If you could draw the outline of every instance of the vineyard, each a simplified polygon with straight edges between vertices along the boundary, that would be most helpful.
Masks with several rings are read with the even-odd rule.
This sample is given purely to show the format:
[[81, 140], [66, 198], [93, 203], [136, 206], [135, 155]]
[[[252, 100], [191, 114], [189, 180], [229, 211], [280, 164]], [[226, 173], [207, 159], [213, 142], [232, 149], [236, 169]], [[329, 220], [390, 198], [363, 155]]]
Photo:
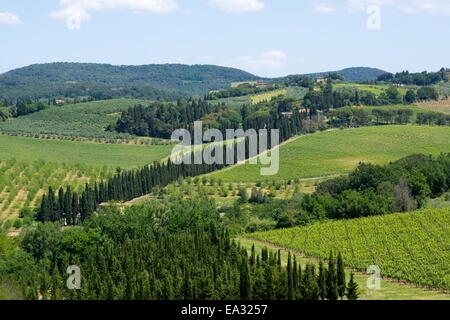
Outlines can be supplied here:
[[449, 263], [450, 259], [450, 237], [449, 233], [450, 223], [450, 212], [447, 208], [406, 213], [349, 220], [333, 221], [314, 224], [309, 226], [252, 234], [249, 237], [305, 253], [307, 255], [324, 259], [328, 257], [330, 250], [341, 251], [348, 267], [362, 271], [366, 270], [368, 266], [376, 265], [381, 268], [382, 276], [408, 282], [420, 286], [450, 290], [450, 284]]
[[251, 97], [251, 101], [253, 104], [257, 104], [262, 102], [269, 101], [273, 98], [278, 96], [280, 95], [284, 95], [287, 93], [286, 89], [279, 89], [281, 90], [276, 90], [256, 95], [254, 95]]
[[113, 100], [108, 100], [66, 105], [61, 107], [57, 106], [35, 113], [10, 120], [4, 122], [0, 122], [0, 131], [12, 134], [45, 135], [53, 135], [77, 138], [81, 137], [93, 139], [133, 139], [134, 136], [127, 134], [120, 134], [116, 132], [108, 132], [104, 130], [107, 126], [116, 122], [122, 112], [140, 103], [144, 105], [149, 101], [130, 99], [115, 99]]
[[44, 193], [50, 186], [55, 190], [62, 186], [66, 187], [69, 186], [75, 191], [79, 191], [83, 189], [85, 183], [94, 182], [101, 179], [106, 179], [112, 175], [112, 171], [106, 167], [102, 168], [94, 167], [86, 165], [72, 165], [57, 163], [46, 162], [41, 160], [33, 161], [20, 161], [13, 159], [5, 161], [0, 161], [0, 226], [6, 221], [9, 228], [18, 217], [20, 210], [25, 207], [34, 207], [40, 203], [40, 199]]

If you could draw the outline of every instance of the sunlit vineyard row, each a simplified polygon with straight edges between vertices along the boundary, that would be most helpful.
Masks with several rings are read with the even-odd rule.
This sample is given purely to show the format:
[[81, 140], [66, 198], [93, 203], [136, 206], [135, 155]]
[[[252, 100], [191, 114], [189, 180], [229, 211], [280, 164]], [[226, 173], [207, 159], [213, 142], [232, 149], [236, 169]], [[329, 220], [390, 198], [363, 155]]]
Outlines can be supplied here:
[[348, 267], [362, 271], [373, 265], [379, 266], [383, 277], [387, 277], [408, 282], [420, 286], [450, 290], [450, 272], [449, 268], [450, 254], [450, 209], [444, 208], [405, 213], [349, 220], [333, 221], [301, 227], [251, 234], [251, 238], [275, 244], [293, 250], [302, 252], [307, 255], [324, 259], [328, 257], [330, 250], [340, 251], [344, 256]]
[[5, 161], [0, 161], [0, 226], [6, 221], [10, 220], [9, 224], [18, 218], [20, 210], [25, 207], [34, 207], [39, 204], [40, 199], [46, 189], [50, 186], [55, 190], [61, 187], [70, 185], [72, 190], [79, 191], [83, 189], [85, 183], [107, 178], [112, 174], [111, 169], [106, 167], [102, 168], [98, 168], [85, 165], [72, 165], [40, 161], [20, 161], [13, 159]]
[[251, 101], [253, 104], [257, 104], [266, 101], [270, 101], [271, 99], [280, 95], [285, 95], [287, 91], [285, 90], [287, 89], [278, 89], [280, 90], [276, 90], [267, 92], [260, 94], [254, 95], [251, 97]]

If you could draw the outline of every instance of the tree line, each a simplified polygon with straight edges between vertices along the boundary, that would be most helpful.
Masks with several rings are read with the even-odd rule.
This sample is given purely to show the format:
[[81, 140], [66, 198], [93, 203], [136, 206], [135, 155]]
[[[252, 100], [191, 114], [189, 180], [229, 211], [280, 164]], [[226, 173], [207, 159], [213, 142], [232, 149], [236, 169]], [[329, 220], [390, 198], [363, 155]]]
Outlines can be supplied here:
[[413, 123], [421, 125], [427, 125], [450, 126], [450, 115], [438, 112], [418, 112], [414, 120], [414, 110], [400, 107], [396, 109], [384, 108], [375, 108], [370, 111], [357, 108], [349, 107], [333, 110], [327, 113], [330, 119], [329, 124], [332, 127], [344, 127], [365, 126], [373, 124], [379, 125], [384, 124], [404, 124]]
[[355, 218], [373, 215], [380, 215], [398, 212], [409, 212], [423, 207], [429, 198], [436, 198], [442, 195], [450, 189], [450, 154], [442, 154], [436, 157], [421, 155], [413, 155], [383, 166], [371, 164], [361, 164], [351, 173], [347, 176], [334, 179], [319, 184], [316, 192], [311, 199], [312, 207], [316, 206], [314, 202], [322, 204], [328, 213], [328, 218]]
[[441, 70], [437, 72], [430, 72], [410, 73], [409, 71], [405, 71], [393, 74], [391, 73], [387, 73], [380, 75], [376, 80], [382, 82], [396, 83], [401, 84], [408, 85], [429, 86], [437, 83], [441, 81], [447, 81], [446, 75], [447, 69], [441, 67]]
[[374, 106], [395, 105], [404, 103], [409, 104], [419, 101], [439, 100], [439, 94], [435, 88], [431, 87], [422, 87], [418, 89], [408, 89], [404, 97], [396, 87], [389, 87], [378, 95], [369, 91], [355, 89], [341, 88], [334, 90], [330, 81], [329, 83], [320, 88], [311, 86], [309, 91], [304, 98], [303, 107], [310, 110], [314, 113], [318, 111], [326, 111], [330, 109], [338, 109], [347, 106], [358, 106], [362, 105], [369, 106]]

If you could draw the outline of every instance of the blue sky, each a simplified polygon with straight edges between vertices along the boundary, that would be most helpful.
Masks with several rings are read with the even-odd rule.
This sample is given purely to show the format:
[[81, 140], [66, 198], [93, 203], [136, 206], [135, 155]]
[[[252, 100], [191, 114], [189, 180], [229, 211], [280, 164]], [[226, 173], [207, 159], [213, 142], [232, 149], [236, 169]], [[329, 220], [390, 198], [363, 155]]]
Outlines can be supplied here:
[[449, 59], [450, 45], [448, 33], [450, 29], [450, 0], [332, 0], [328, 1], [300, 0], [38, 0], [1, 0], [0, 5], [0, 72], [36, 63], [61, 61], [90, 62], [132, 65], [158, 63], [214, 64], [241, 68], [262, 76], [279, 76], [288, 74], [335, 70], [352, 66], [369, 66], [391, 71], [409, 70], [413, 71], [436, 70], [443, 66], [450, 67]]

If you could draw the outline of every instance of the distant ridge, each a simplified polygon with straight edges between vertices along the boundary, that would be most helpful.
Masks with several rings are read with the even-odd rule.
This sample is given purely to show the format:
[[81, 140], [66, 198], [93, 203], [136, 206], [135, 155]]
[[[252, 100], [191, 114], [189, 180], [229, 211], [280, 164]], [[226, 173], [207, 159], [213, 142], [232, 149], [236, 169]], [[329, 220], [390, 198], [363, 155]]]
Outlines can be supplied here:
[[367, 67], [352, 67], [336, 71], [332, 71], [306, 74], [306, 76], [314, 77], [318, 77], [325, 76], [331, 73], [336, 73], [340, 74], [344, 76], [347, 82], [352, 82], [367, 81], [376, 80], [379, 75], [386, 73], [386, 71], [380, 69]]
[[13, 70], [0, 75], [0, 97], [7, 98], [15, 98], [23, 96], [29, 96], [40, 98], [58, 95], [78, 95], [89, 94], [96, 90], [106, 95], [112, 95], [134, 93], [136, 97], [155, 98], [159, 96], [166, 98], [173, 98], [179, 96], [203, 95], [209, 91], [229, 87], [232, 82], [241, 81], [254, 81], [262, 78], [238, 69], [209, 65], [157, 64], [134, 66], [116, 66], [108, 64], [80, 63], [48, 63], [46, 64], [37, 64]]

